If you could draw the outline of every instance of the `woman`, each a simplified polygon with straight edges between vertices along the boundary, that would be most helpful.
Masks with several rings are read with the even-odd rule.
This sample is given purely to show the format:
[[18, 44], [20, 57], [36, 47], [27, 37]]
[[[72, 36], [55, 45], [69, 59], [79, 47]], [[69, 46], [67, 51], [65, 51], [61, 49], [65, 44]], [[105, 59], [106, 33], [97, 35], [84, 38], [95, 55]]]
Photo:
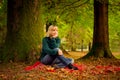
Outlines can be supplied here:
[[43, 38], [42, 43], [42, 50], [41, 54], [40, 59], [41, 62], [46, 65], [50, 65], [56, 68], [61, 68], [68, 67], [70, 69], [78, 70], [78, 68], [72, 65], [74, 61], [72, 60], [74, 59], [66, 58], [65, 58], [62, 51], [59, 47], [60, 47], [60, 40], [58, 36], [58, 27], [54, 25], [50, 25], [46, 30], [47, 30], [46, 33], [47, 31], [47, 36]]

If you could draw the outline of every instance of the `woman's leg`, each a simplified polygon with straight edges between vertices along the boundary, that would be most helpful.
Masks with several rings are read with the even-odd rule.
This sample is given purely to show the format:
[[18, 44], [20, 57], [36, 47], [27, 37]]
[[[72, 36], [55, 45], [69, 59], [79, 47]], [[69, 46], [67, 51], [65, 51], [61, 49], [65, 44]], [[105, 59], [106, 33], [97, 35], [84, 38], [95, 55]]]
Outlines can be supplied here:
[[56, 56], [47, 55], [40, 61], [44, 64], [47, 65], [51, 65], [54, 60], [55, 60]]
[[75, 61], [73, 59], [67, 58], [65, 58], [62, 54], [61, 56], [57, 56], [55, 60], [54, 60], [52, 64], [54, 65], [55, 63], [55, 67], [63, 68], [69, 65], [70, 64], [71, 64]]
[[69, 60], [62, 55], [61, 55], [57, 57], [63, 64], [67, 65], [71, 63]]
[[67, 66], [67, 65], [64, 64], [60, 59], [56, 58], [53, 62], [52, 65], [53, 67], [58, 68], [63, 68]]
[[49, 55], [47, 55], [40, 61], [44, 64], [47, 65], [51, 65], [55, 67], [56, 68], [62, 68], [67, 67], [71, 69], [78, 70], [78, 68], [72, 65], [72, 59], [65, 58], [64, 56], [55, 56], [51, 55], [53, 56]]

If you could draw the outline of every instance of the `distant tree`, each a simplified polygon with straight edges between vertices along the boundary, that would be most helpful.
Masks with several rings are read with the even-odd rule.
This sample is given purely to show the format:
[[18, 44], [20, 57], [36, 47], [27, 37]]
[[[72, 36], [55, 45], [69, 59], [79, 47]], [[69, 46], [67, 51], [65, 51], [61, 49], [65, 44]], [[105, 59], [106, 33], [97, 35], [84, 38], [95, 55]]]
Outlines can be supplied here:
[[109, 47], [109, 39], [108, 24], [108, 0], [94, 0], [94, 28], [93, 39], [93, 43], [92, 48], [89, 53], [85, 56], [82, 58], [91, 57], [89, 56], [99, 57], [111, 58], [115, 57], [113, 56]]
[[[41, 0], [8, 0], [7, 11], [8, 11], [7, 16], [7, 33], [5, 42], [2, 56], [2, 60], [5, 61], [13, 60], [14, 61], [25, 61], [29, 59], [34, 56], [36, 53], [37, 50], [39, 53], [39, 47], [41, 43], [41, 38], [43, 35], [43, 28], [41, 14]], [[33, 58], [31, 58], [32, 61]]]
[[7, 18], [6, 20], [7, 14], [7, 7], [6, 9], [7, 2], [6, 1], [8, 0], [1, 0], [0, 3], [0, 47], [2, 47], [3, 42], [4, 44], [4, 40], [6, 33], [6, 22]]

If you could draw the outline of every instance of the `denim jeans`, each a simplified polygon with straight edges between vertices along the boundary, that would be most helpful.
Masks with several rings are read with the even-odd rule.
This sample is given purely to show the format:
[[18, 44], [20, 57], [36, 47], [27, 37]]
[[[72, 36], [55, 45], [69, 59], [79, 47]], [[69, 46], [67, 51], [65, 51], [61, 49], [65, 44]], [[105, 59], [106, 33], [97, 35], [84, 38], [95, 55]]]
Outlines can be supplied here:
[[58, 68], [63, 68], [67, 66], [67, 65], [71, 63], [72, 64], [73, 63], [73, 59], [67, 58], [62, 55], [56, 55], [58, 56], [50, 55], [46, 55], [41, 61], [43, 64], [48, 65], [53, 65], [51, 66], [56, 65], [57, 65]]

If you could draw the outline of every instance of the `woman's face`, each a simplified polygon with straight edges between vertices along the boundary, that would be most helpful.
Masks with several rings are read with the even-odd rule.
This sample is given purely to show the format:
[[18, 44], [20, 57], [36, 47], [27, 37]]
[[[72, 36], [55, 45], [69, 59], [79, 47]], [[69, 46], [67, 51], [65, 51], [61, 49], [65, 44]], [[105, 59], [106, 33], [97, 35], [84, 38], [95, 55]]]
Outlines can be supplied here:
[[51, 37], [57, 37], [58, 35], [58, 30], [57, 26], [50, 26], [48, 30], [50, 38]]

